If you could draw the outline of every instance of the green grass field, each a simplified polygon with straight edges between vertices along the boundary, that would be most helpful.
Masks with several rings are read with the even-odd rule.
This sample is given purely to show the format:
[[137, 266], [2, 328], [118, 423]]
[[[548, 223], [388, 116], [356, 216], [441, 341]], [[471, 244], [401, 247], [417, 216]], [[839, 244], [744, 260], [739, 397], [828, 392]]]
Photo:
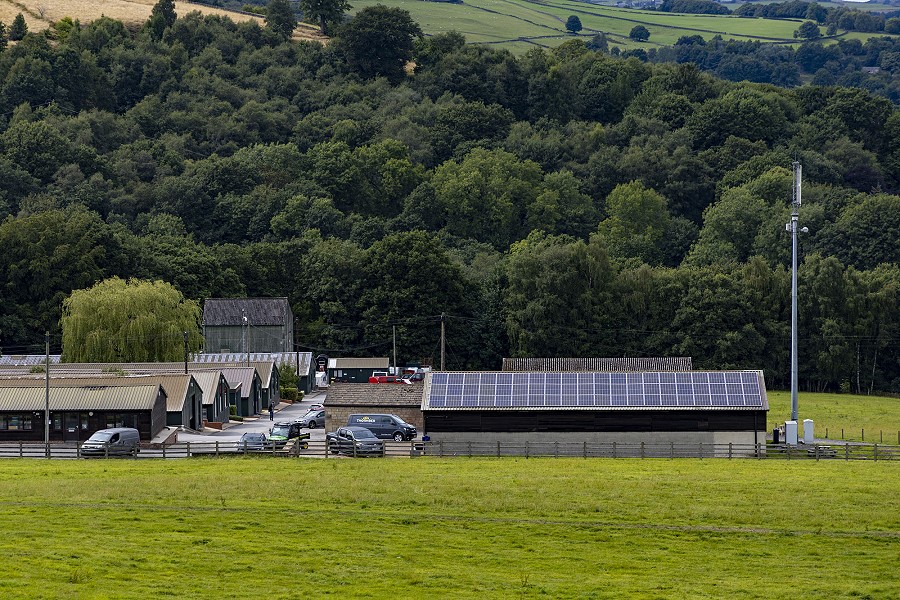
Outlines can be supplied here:
[[[846, 394], [833, 394], [799, 393], [798, 398], [799, 419], [813, 419], [816, 437], [825, 438], [827, 428], [828, 436], [832, 439], [841, 439], [841, 429], [844, 429], [844, 440], [862, 441], [864, 432], [866, 442], [880, 442], [882, 431], [885, 444], [898, 444], [898, 432], [900, 432], [900, 398], [892, 398]], [[790, 391], [768, 391], [769, 409], [767, 426], [769, 431], [791, 417]]]
[[[427, 35], [455, 30], [464, 34], [469, 42], [497, 44], [518, 54], [536, 46], [555, 47], [575, 37], [566, 32], [564, 24], [569, 15], [577, 15], [584, 27], [579, 37], [586, 39], [598, 31], [606, 33], [611, 43], [624, 49], [643, 48], [673, 44], [681, 36], [700, 35], [708, 39], [718, 34], [727, 39], [797, 43], [792, 34], [802, 21], [796, 20], [751, 19], [722, 15], [695, 15], [662, 13], [591, 4], [574, 0], [467, 0], [460, 4], [411, 0], [357, 0], [352, 3], [352, 13], [377, 3], [408, 10]], [[644, 24], [651, 33], [650, 41], [641, 43], [629, 39], [628, 34], [636, 24]], [[869, 38], [872, 34], [851, 33], [850, 37]]]
[[659, 599], [804, 597], [809, 598], [900, 598], [900, 575], [896, 563], [900, 541], [900, 463], [835, 461], [520, 459], [293, 459], [231, 458], [172, 461], [0, 461], [0, 556], [0, 598], [322, 598], [614, 598]]

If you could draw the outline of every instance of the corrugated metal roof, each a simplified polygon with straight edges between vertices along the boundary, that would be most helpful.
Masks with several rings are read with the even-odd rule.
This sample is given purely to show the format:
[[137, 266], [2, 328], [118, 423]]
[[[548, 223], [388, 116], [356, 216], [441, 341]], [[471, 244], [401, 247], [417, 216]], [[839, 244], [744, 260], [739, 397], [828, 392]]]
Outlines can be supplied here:
[[[87, 376], [80, 374], [56, 374], [51, 371], [51, 378], [50, 383], [51, 389], [55, 387], [119, 387], [146, 384], [162, 385], [167, 397], [167, 412], [179, 412], [183, 410], [190, 384], [194, 376], [181, 374], [170, 374], [121, 375], [111, 374]], [[7, 385], [14, 385], [20, 387], [42, 387], [46, 384], [42, 375], [36, 374], [13, 378], [0, 378], [0, 386]]]
[[[300, 362], [299, 369], [301, 373], [308, 373], [313, 359], [311, 352], [250, 352], [250, 362], [273, 361], [276, 365], [281, 366], [287, 364], [296, 368], [298, 357]], [[228, 352], [230, 353], [199, 353], [192, 356], [192, 362], [197, 363], [226, 364], [239, 364], [247, 361], [247, 353]]]
[[375, 369], [384, 370], [389, 367], [389, 358], [385, 357], [383, 358], [380, 357], [376, 358], [329, 358], [327, 369]]
[[[33, 366], [44, 365], [46, 360], [46, 355], [40, 354], [42, 355], [6, 355], [0, 356], [0, 366]], [[50, 364], [59, 363], [61, 356], [59, 355], [50, 355]]]
[[503, 358], [502, 371], [507, 372], [635, 372], [642, 371], [692, 371], [692, 357], [610, 357], [608, 358]]
[[257, 372], [255, 367], [224, 367], [220, 369], [232, 389], [236, 389], [239, 385], [241, 389], [241, 398], [249, 397], [252, 386], [254, 376]]
[[202, 391], [202, 401], [203, 405], [211, 405], [214, 403], [220, 379], [223, 376], [219, 370], [212, 370], [204, 371], [196, 370], [191, 373]]
[[[149, 410], [153, 408], [159, 394], [159, 385], [116, 385], [114, 386], [79, 386], [51, 387], [49, 397], [50, 409], [56, 411], [92, 410]], [[45, 391], [43, 387], [8, 387], [0, 384], [0, 411], [42, 411], [45, 407]]]
[[280, 326], [293, 324], [293, 316], [287, 298], [209, 298], [204, 301], [203, 314], [203, 324], [207, 326], [242, 326], [242, 316], [246, 316], [250, 326], [264, 326], [271, 325]]

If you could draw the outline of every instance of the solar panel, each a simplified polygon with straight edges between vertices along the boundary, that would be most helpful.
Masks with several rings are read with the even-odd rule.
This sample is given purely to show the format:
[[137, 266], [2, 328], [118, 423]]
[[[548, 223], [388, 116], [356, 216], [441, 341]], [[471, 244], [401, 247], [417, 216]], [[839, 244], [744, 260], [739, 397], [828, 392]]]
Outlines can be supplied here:
[[763, 393], [759, 373], [750, 371], [696, 372], [647, 372], [611, 373], [595, 372], [561, 373], [493, 372], [477, 373], [435, 373], [431, 375], [427, 406], [433, 408], [480, 408], [521, 407], [525, 408], [608, 407], [711, 408], [720, 407], [763, 408]]

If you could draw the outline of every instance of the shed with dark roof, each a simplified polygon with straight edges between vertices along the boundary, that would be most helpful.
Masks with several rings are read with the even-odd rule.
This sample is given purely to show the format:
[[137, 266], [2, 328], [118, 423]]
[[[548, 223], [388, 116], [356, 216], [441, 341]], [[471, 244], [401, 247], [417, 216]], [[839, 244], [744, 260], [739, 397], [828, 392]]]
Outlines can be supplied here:
[[294, 318], [287, 298], [209, 298], [204, 301], [203, 314], [203, 325], [204, 347], [208, 352], [288, 352], [294, 349]]

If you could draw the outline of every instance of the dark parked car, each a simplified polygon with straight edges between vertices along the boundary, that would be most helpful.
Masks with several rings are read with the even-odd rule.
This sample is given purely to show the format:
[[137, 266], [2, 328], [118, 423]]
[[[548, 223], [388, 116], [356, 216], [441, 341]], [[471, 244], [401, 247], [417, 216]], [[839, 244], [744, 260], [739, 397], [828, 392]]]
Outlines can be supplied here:
[[325, 410], [312, 410], [298, 420], [298, 424], [303, 427], [312, 429], [318, 427], [324, 427], [325, 423]]
[[239, 450], [248, 450], [259, 451], [269, 449], [271, 446], [267, 444], [267, 439], [265, 433], [243, 433], [239, 441]]
[[326, 434], [326, 443], [329, 450], [332, 454], [343, 453], [358, 456], [384, 456], [384, 442], [378, 439], [372, 432], [365, 428], [347, 426]]
[[347, 426], [353, 426], [364, 427], [368, 429], [379, 438], [384, 439], [392, 439], [399, 442], [413, 439], [417, 436], [417, 431], [415, 426], [405, 422], [401, 417], [391, 414], [355, 414], [349, 416]]

